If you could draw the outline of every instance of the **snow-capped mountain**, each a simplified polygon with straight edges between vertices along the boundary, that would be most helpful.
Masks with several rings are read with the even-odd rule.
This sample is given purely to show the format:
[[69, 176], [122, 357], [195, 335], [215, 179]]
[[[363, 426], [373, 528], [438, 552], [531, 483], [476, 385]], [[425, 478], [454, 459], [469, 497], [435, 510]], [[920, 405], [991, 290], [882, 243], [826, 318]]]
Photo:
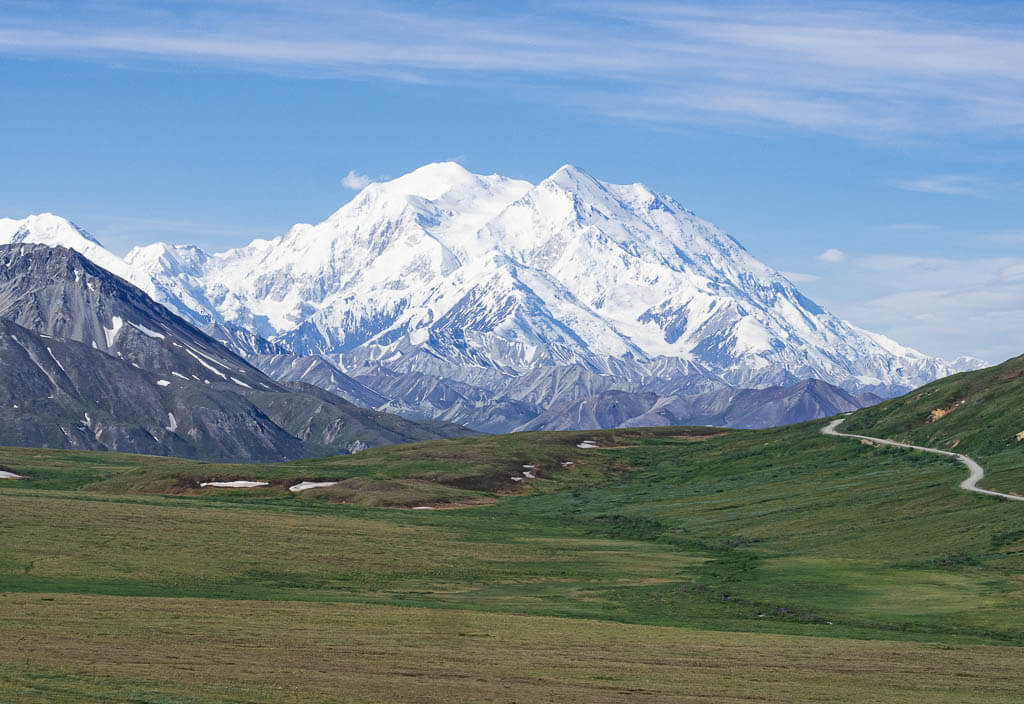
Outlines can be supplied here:
[[75, 251], [84, 256], [95, 264], [124, 279], [129, 280], [133, 278], [133, 271], [121, 258], [104, 248], [102, 244], [83, 229], [62, 217], [49, 213], [28, 216], [23, 219], [0, 218], [0, 245], [19, 244], [41, 244], [53, 247], [62, 246]]
[[[282, 236], [213, 255], [191, 246], [156, 244], [136, 249], [109, 267], [196, 324], [247, 330], [297, 354], [324, 354], [342, 371], [357, 376], [415, 372], [483, 386], [499, 386], [539, 368], [580, 366], [590, 373], [626, 379], [634, 390], [655, 379], [670, 391], [694, 393], [724, 387], [762, 387], [818, 378], [851, 390], [892, 394], [960, 369], [839, 320], [801, 294], [788, 279], [756, 259], [725, 232], [642, 184], [616, 185], [600, 182], [574, 166], [565, 166], [537, 185], [498, 176], [475, 176], [456, 163], [430, 164], [390, 182], [370, 184], [320, 225], [297, 224]], [[80, 232], [82, 245], [61, 241], [103, 265], [97, 243]], [[35, 225], [0, 220], [0, 243], [7, 229], [31, 240]]]
[[467, 429], [443, 423], [419, 423], [354, 405], [315, 386], [272, 379], [123, 280], [68, 248], [23, 242], [0, 246], [0, 393], [0, 445], [127, 451], [225, 461], [272, 461], [356, 451], [369, 446], [468, 435]]

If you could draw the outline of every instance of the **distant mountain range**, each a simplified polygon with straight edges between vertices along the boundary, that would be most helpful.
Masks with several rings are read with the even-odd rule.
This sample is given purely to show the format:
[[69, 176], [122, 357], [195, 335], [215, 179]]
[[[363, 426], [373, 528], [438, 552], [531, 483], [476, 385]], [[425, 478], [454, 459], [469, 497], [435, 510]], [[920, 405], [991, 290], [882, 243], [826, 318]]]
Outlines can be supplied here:
[[50, 214], [0, 222], [0, 243], [35, 242], [72, 248], [123, 278], [278, 379], [315, 383], [358, 404], [420, 418], [440, 418], [496, 433], [524, 426], [556, 405], [617, 391], [673, 398], [744, 388], [788, 387], [808, 379], [820, 380], [855, 394], [895, 395], [951, 373], [985, 365], [977, 359], [939, 360], [838, 319], [800, 293], [787, 278], [752, 257], [737, 241], [672, 200], [643, 186], [606, 184], [569, 165], [538, 184], [470, 173], [456, 163], [431, 164], [389, 182], [371, 184], [320, 225], [296, 225], [282, 236], [213, 255], [191, 245], [152, 244], [118, 258], [71, 222]]
[[120, 278], [66, 248], [21, 244], [0, 246], [0, 379], [0, 444], [122, 451], [229, 461], [270, 461], [349, 452], [377, 445], [471, 434], [465, 429], [451, 424], [415, 422], [356, 406], [315, 386], [275, 381]]
[[598, 395], [558, 404], [516, 430], [569, 430], [585, 428], [600, 429], [681, 425], [704, 425], [739, 428], [764, 428], [790, 424], [855, 410], [877, 403], [883, 399], [872, 394], [853, 394], [819, 380], [806, 380], [787, 387], [770, 387], [762, 389], [725, 389], [698, 395], [661, 397], [652, 393], [634, 393], [622, 391], [607, 391]]

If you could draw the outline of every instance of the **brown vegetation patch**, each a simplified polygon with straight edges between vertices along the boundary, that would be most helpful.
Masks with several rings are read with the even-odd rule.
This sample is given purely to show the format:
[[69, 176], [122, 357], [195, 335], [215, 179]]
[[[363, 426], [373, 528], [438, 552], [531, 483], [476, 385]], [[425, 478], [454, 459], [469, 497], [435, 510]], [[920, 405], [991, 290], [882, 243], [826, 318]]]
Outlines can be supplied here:
[[499, 499], [491, 497], [480, 497], [482, 498], [444, 503], [422, 504], [418, 506], [391, 506], [387, 508], [402, 510], [422, 510], [422, 507], [428, 507], [433, 510], [453, 510], [477, 507], [496, 504]]
[[730, 433], [727, 431], [718, 432], [700, 435], [673, 435], [669, 437], [677, 439], [681, 439], [693, 441], [703, 441], [712, 438], [724, 436]]
[[1013, 370], [1005, 376], [1005, 381], [1011, 381], [1024, 376], [1024, 367]]

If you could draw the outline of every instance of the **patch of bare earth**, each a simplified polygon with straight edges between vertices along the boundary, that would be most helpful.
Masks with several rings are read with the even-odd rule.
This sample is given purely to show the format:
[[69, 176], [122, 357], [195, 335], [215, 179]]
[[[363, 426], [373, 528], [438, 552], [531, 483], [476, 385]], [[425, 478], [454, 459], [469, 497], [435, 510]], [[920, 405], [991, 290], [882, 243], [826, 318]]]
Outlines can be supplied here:
[[482, 498], [455, 502], [435, 504], [423, 504], [415, 506], [393, 506], [388, 508], [403, 510], [422, 510], [426, 509], [435, 510], [451, 510], [471, 508], [498, 503], [498, 498], [488, 497]]
[[944, 417], [964, 404], [966, 400], [961, 400], [946, 408], [939, 408], [935, 409], [930, 412], [928, 422], [934, 422]]

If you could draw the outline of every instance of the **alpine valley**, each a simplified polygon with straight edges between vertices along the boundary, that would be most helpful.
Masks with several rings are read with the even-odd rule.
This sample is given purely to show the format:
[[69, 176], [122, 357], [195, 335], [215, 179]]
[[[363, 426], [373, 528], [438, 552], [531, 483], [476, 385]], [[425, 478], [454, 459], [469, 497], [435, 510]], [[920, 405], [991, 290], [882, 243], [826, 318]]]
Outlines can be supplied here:
[[[68, 220], [49, 214], [0, 222], [0, 243], [35, 243], [68, 247], [126, 280], [278, 381], [312, 383], [356, 404], [420, 419], [441, 419], [492, 433], [532, 427], [572, 428], [587, 423], [669, 424], [712, 418], [724, 424], [771, 424], [828, 415], [904, 392], [951, 373], [985, 366], [979, 359], [963, 358], [950, 362], [933, 358], [839, 319], [801, 294], [787, 278], [754, 258], [736, 240], [671, 199], [640, 184], [613, 186], [567, 164], [537, 185], [496, 175], [474, 175], [456, 163], [430, 164], [392, 181], [371, 184], [322, 223], [296, 225], [278, 238], [253, 240], [248, 246], [211, 255], [194, 246], [158, 244], [135, 248], [121, 259]], [[778, 410], [756, 413], [725, 408], [732, 402], [751, 404], [737, 389], [769, 389], [764, 402], [778, 404]], [[627, 398], [637, 407], [628, 413], [594, 413], [581, 410]]]

